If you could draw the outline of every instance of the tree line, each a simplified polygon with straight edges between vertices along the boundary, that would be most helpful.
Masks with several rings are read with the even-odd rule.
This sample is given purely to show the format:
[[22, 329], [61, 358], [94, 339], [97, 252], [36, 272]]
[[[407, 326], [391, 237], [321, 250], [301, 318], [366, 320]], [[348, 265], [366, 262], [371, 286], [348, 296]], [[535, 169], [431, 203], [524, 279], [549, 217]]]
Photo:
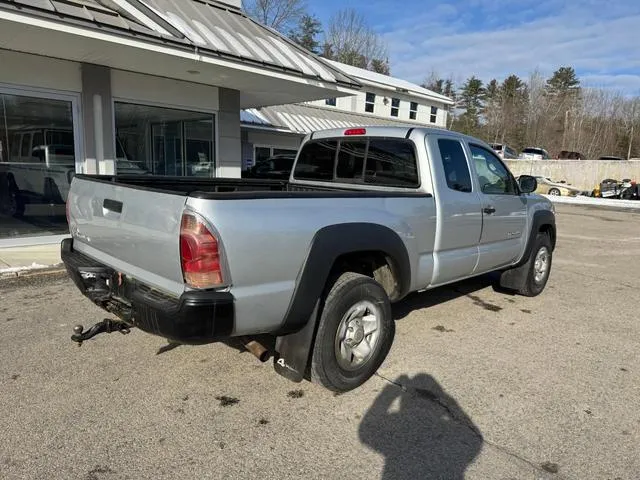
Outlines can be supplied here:
[[488, 142], [506, 144], [518, 150], [528, 146], [545, 148], [552, 156], [558, 156], [562, 152], [578, 152], [582, 158], [596, 158], [607, 155], [629, 158], [640, 157], [640, 98], [627, 96], [609, 89], [583, 88], [573, 67], [562, 66], [546, 79], [538, 71], [534, 71], [526, 80], [512, 74], [500, 82], [494, 78], [485, 84], [477, 77], [471, 76], [457, 88], [452, 78], [443, 79], [433, 72], [423, 83], [424, 87], [453, 98], [456, 105], [450, 109], [449, 128], [481, 138]]

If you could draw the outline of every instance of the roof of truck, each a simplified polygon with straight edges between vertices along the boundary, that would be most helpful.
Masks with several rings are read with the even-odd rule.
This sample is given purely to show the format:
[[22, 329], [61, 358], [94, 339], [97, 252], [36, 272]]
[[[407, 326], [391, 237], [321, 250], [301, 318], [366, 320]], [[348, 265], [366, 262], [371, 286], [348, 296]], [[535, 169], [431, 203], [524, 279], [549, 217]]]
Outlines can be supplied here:
[[[437, 127], [431, 127], [408, 124], [406, 125], [387, 125], [383, 126], [377, 125], [365, 125], [352, 127], [318, 130], [308, 135], [312, 138], [323, 138], [347, 136], [377, 136], [404, 137], [408, 136], [409, 131], [417, 130], [429, 134], [446, 135], [472, 139], [475, 141], [481, 141], [458, 132]], [[364, 133], [355, 133], [355, 132], [364, 130]]]

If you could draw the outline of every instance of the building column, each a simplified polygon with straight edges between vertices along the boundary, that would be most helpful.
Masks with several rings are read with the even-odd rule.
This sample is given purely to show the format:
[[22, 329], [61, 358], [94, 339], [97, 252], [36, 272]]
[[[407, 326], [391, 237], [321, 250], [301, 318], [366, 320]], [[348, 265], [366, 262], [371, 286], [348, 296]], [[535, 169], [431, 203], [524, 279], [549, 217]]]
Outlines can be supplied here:
[[242, 162], [241, 135], [240, 120], [240, 91], [220, 87], [219, 92], [218, 135], [218, 155], [216, 163], [216, 177], [241, 178]]
[[107, 67], [90, 64], [82, 64], [82, 100], [85, 161], [83, 173], [113, 175], [115, 171], [115, 135], [113, 121], [113, 105], [111, 93], [111, 70]]

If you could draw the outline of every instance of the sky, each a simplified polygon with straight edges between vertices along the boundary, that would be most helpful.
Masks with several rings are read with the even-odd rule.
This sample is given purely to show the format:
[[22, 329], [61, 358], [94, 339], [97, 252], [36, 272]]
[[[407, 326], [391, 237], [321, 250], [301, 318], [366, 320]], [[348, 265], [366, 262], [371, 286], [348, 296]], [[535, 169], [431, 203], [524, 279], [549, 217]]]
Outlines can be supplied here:
[[512, 73], [526, 79], [536, 68], [545, 78], [562, 65], [575, 67], [583, 86], [613, 89], [629, 95], [640, 95], [640, 0], [460, 0], [456, 1], [424, 0], [308, 0], [308, 9], [326, 23], [334, 12], [343, 8], [353, 8], [365, 15], [371, 27], [383, 36], [388, 46], [392, 75], [419, 84], [433, 71], [440, 77], [452, 77], [459, 86], [472, 74], [486, 82], [493, 78], [501, 80]]

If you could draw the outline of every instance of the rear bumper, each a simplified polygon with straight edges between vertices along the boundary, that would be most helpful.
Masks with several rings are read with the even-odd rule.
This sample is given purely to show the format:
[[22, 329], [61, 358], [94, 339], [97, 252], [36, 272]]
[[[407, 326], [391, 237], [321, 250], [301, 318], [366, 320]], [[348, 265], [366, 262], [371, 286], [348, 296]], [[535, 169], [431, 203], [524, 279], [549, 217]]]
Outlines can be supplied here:
[[68, 273], [81, 292], [98, 306], [114, 314], [127, 323], [146, 332], [166, 338], [177, 343], [192, 344], [206, 344], [228, 337], [233, 333], [234, 319], [234, 299], [231, 293], [214, 291], [189, 291], [182, 294], [179, 298], [170, 296], [139, 282], [129, 278], [73, 249], [73, 238], [63, 239], [61, 246], [61, 256]]

